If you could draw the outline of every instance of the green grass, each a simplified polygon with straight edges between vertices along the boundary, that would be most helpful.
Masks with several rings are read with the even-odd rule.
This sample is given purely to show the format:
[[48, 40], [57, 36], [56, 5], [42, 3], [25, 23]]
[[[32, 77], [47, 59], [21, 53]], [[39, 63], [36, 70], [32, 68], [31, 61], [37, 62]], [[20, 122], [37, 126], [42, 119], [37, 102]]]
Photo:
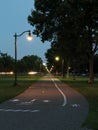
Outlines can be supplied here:
[[16, 86], [14, 86], [14, 77], [9, 75], [1, 76], [0, 74], [0, 103], [7, 100], [12, 98], [23, 92], [25, 90], [33, 83], [37, 81], [40, 77], [41, 76], [34, 76], [36, 75], [32, 76], [27, 75], [23, 76], [18, 76], [18, 85]]
[[83, 125], [87, 126], [88, 128], [92, 128], [94, 130], [98, 130], [98, 80], [97, 78], [93, 84], [88, 84], [88, 79], [86, 78], [76, 78], [74, 81], [73, 78], [65, 79], [61, 79], [61, 78], [59, 79], [68, 84], [73, 88], [77, 90], [85, 96], [88, 101], [89, 105], [89, 113], [87, 118]]

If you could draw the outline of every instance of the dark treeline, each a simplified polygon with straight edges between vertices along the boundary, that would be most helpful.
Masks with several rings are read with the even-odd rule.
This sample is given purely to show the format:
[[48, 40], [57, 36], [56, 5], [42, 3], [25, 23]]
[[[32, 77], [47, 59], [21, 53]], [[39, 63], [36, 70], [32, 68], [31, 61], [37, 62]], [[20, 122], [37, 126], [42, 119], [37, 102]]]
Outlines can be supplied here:
[[[42, 68], [42, 63], [43, 63], [41, 58], [35, 55], [27, 55], [29, 56], [25, 56], [21, 59], [17, 61], [17, 71], [20, 72], [37, 71], [40, 71]], [[13, 71], [14, 72], [15, 61], [13, 57], [12, 57], [6, 53], [0, 53], [0, 72], [8, 72]]]

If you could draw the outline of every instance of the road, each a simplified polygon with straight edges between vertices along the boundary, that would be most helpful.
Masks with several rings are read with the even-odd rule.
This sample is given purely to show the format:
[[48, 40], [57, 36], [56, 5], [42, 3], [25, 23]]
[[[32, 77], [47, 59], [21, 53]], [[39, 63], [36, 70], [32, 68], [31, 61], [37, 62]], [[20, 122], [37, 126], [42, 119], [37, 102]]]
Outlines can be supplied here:
[[14, 98], [7, 101], [1, 104], [0, 105], [0, 130], [88, 130], [88, 129], [81, 126], [85, 119], [86, 119], [88, 112], [88, 104], [85, 98], [80, 94], [76, 91], [71, 88], [67, 85], [61, 82], [57, 79], [51, 75], [47, 75], [40, 80], [36, 83], [32, 85], [23, 93]]

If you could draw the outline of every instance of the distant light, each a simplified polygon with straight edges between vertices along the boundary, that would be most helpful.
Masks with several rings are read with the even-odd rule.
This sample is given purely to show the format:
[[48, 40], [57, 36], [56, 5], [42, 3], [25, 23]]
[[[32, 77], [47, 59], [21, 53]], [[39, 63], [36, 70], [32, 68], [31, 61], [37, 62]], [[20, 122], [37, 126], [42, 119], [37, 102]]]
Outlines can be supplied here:
[[59, 61], [60, 58], [58, 56], [54, 58], [56, 59], [54, 60]]
[[9, 74], [7, 75], [13, 75], [15, 73], [11, 72], [0, 72], [0, 74], [5, 75]]
[[14, 72], [10, 72], [10, 74], [14, 74]]
[[50, 70], [50, 73], [53, 69], [54, 67], [53, 64]]
[[44, 66], [46, 66], [46, 63], [43, 63]]
[[27, 73], [30, 75], [33, 75], [38, 73], [39, 72], [35, 72], [31, 71]]
[[70, 68], [72, 67], [68, 66], [68, 70], [72, 69]]

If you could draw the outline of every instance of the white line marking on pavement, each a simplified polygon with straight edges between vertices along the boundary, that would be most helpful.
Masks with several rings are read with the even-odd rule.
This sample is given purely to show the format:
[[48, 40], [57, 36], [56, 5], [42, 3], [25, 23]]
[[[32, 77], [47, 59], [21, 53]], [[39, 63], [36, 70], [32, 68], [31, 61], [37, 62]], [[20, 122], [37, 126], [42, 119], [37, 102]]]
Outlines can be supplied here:
[[51, 78], [51, 79], [53, 82], [55, 86], [56, 87], [63, 97], [64, 101], [62, 105], [64, 107], [67, 103], [67, 99], [65, 95], [62, 91], [58, 86], [54, 80], [54, 79]]
[[35, 112], [39, 112], [39, 110], [28, 110], [16, 109], [0, 109], [1, 112], [29, 112], [34, 113]]
[[33, 99], [29, 101], [20, 102], [19, 106], [20, 105], [27, 105], [32, 104], [38, 99]]
[[50, 102], [50, 100], [43, 100], [44, 103], [46, 103]]
[[33, 102], [37, 100], [38, 99], [32, 99], [31, 102]]
[[18, 99], [13, 99], [9, 101], [15, 102], [18, 102], [20, 100]]
[[73, 104], [70, 106], [75, 107], [80, 107], [80, 104]]

